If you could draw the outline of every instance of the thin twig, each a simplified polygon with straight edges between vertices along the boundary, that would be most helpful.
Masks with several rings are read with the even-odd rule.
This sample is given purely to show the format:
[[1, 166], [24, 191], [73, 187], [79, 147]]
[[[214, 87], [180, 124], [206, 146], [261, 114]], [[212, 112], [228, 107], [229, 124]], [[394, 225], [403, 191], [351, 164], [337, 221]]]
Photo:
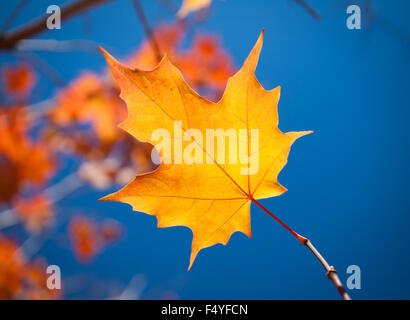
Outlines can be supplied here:
[[406, 46], [410, 47], [410, 38], [409, 34], [408, 34], [400, 28], [395, 25], [385, 18], [381, 16], [377, 15], [375, 19], [376, 24], [386, 32], [394, 37], [396, 37], [399, 41], [403, 42]]
[[294, 236], [298, 239], [300, 243], [304, 245], [312, 252], [322, 265], [325, 268], [327, 277], [331, 280], [341, 296], [345, 300], [351, 300], [350, 296], [346, 292], [341, 281], [340, 280], [334, 267], [329, 265], [323, 257], [312, 244], [310, 240], [300, 235], [294, 231], [289, 227], [282, 221], [267, 209], [258, 201], [252, 197], [249, 199], [253, 202], [265, 212], [269, 214], [273, 218]]
[[149, 24], [143, 9], [139, 0], [133, 0], [134, 7], [136, 11], [138, 17], [141, 23], [147, 38], [149, 39], [153, 50], [155, 52], [158, 62], [160, 61], [162, 57], [161, 53], [160, 48], [156, 40], [152, 30]]
[[16, 250], [14, 254], [23, 258], [27, 262], [31, 260], [43, 247], [50, 239], [52, 237], [57, 234], [57, 229], [62, 225], [68, 221], [69, 217], [66, 213], [62, 218], [60, 213], [59, 216], [59, 220], [55, 219], [53, 223], [53, 228], [49, 228], [41, 233], [35, 233], [30, 235]]
[[178, 10], [178, 6], [171, 0], [157, 0], [158, 2], [166, 8], [172, 13], [175, 14]]
[[27, 105], [26, 109], [29, 113], [31, 120], [35, 122], [44, 117], [49, 113], [50, 109], [51, 109], [55, 106], [55, 102], [56, 103], [54, 98], [50, 98], [36, 103], [28, 106]]
[[390, 20], [384, 17], [377, 12], [372, 1], [366, 1], [362, 10], [365, 15], [365, 20], [369, 26], [374, 26], [378, 27], [390, 35], [396, 38], [404, 44], [405, 46], [410, 47], [410, 35], [404, 30], [390, 21]]
[[0, 32], [0, 36], [2, 36], [10, 27], [15, 20], [18, 15], [24, 8], [28, 3], [31, 0], [20, 0], [20, 1], [16, 7], [15, 7], [6, 20], [3, 25]]
[[351, 300], [350, 296], [349, 295], [344, 288], [342, 283], [339, 278], [336, 269], [332, 266], [330, 266], [320, 253], [317, 250], [313, 245], [310, 240], [307, 239], [304, 245], [312, 252], [322, 265], [326, 271], [326, 274], [329, 280], [331, 280], [341, 296], [343, 300]]
[[[53, 204], [58, 202], [79, 188], [84, 185], [83, 180], [79, 179], [77, 173], [71, 173], [65, 177], [55, 184], [44, 190], [44, 192], [49, 199], [49, 203]], [[18, 223], [19, 221], [13, 209], [8, 209], [0, 213], [0, 230], [4, 228], [12, 226]]]
[[78, 176], [76, 172], [75, 172], [68, 175], [61, 180], [57, 183], [53, 185], [46, 189], [46, 195], [50, 198], [52, 203], [55, 203], [61, 200], [70, 194], [84, 185], [84, 182]]
[[63, 40], [61, 41], [53, 39], [24, 39], [19, 41], [16, 45], [16, 49], [19, 51], [41, 51], [64, 52], [72, 52], [79, 51], [93, 53], [99, 53], [98, 48], [98, 44], [92, 41], [88, 40]]
[[298, 4], [310, 14], [315, 20], [320, 21], [321, 19], [321, 17], [316, 10], [311, 7], [305, 0], [294, 0], [294, 2]]
[[147, 283], [146, 279], [143, 275], [139, 274], [135, 274], [128, 283], [121, 293], [116, 295], [109, 298], [107, 299], [112, 300], [139, 300], [141, 297], [142, 293], [146, 287]]
[[[26, 24], [14, 31], [6, 34], [0, 40], [0, 50], [8, 50], [13, 49], [19, 40], [30, 38], [34, 36], [47, 30], [46, 22], [49, 16], [45, 15]], [[67, 20], [72, 17], [93, 7], [104, 3], [112, 0], [79, 0], [64, 6], [61, 10], [61, 21]]]
[[89, 12], [84, 12], [81, 17], [82, 19], [82, 23], [83, 33], [86, 34], [91, 34], [92, 30], [92, 20], [90, 15]]
[[16, 215], [13, 209], [9, 209], [2, 211], [0, 214], [0, 230], [9, 227], [13, 226], [17, 224], [18, 224], [19, 220]]
[[267, 209], [258, 201], [252, 197], [251, 200], [252, 201], [259, 207], [274, 219], [283, 227], [294, 236], [298, 239], [301, 244], [304, 244], [307, 240], [308, 239], [298, 234], [289, 227], [281, 220]]
[[15, 54], [26, 60], [35, 68], [48, 78], [55, 86], [60, 87], [66, 85], [66, 81], [62, 77], [55, 68], [54, 68], [44, 60], [33, 52], [23, 51], [14, 51]]

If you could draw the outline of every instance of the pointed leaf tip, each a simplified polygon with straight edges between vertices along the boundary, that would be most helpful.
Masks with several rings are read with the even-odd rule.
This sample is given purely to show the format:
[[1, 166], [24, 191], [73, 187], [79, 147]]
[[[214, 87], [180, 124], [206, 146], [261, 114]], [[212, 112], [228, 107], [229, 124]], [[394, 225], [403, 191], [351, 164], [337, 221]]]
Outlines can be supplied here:
[[98, 201], [114, 201], [114, 199], [112, 199], [112, 194], [108, 194], [110, 195], [107, 195], [103, 197], [98, 199]]
[[105, 56], [103, 57], [109, 56], [109, 54], [103, 47], [99, 46], [98, 47], [99, 51]]
[[114, 64], [114, 62], [117, 62], [118, 65], [118, 61], [109, 53], [103, 48], [100, 46], [98, 47], [100, 51], [103, 55], [110, 69], [111, 69]]
[[257, 66], [260, 54], [263, 44], [264, 33], [264, 29], [263, 28], [252, 50], [246, 60], [243, 66], [244, 69], [247, 69], [253, 72], [255, 71]]

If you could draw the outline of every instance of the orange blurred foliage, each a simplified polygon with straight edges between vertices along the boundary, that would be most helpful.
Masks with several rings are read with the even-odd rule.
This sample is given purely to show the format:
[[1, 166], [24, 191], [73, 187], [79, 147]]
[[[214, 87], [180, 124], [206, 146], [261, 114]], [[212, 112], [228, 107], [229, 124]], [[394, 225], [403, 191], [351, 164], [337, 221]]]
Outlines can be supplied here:
[[[186, 32], [184, 24], [181, 21], [173, 24], [164, 24], [159, 26], [154, 32], [154, 38], [158, 45], [162, 54], [167, 54], [172, 62], [178, 67], [189, 84], [194, 88], [198, 90], [203, 88], [211, 92], [204, 92], [210, 99], [215, 100], [219, 99], [226, 85], [228, 78], [234, 74], [234, 69], [230, 55], [222, 48], [217, 38], [204, 34], [196, 36], [191, 47], [185, 50], [179, 49]], [[150, 41], [146, 40], [140, 47], [135, 54], [125, 61], [127, 65], [141, 69], [150, 69], [156, 66], [159, 62], [156, 54]]]
[[105, 85], [98, 75], [90, 72], [86, 72], [70, 84], [69, 87], [63, 90], [58, 94], [57, 99], [56, 106], [49, 115], [51, 120], [58, 125], [67, 126], [73, 123], [91, 123], [94, 131], [98, 138], [104, 143], [110, 143], [118, 136], [119, 132], [117, 126], [126, 116], [126, 110], [116, 91], [111, 87]]
[[[38, 233], [51, 224], [54, 214], [54, 209], [46, 195], [40, 191], [56, 171], [56, 160], [58, 151], [82, 159], [77, 175], [95, 188], [108, 188], [114, 183], [124, 185], [134, 179], [136, 175], [152, 171], [156, 168], [151, 159], [153, 145], [138, 141], [116, 126], [127, 118], [127, 110], [119, 95], [119, 89], [108, 73], [98, 74], [91, 72], [83, 72], [66, 87], [59, 91], [50, 110], [46, 110], [46, 116], [39, 132], [34, 128], [36, 111], [26, 107], [27, 99], [36, 82], [36, 75], [29, 65], [23, 63], [2, 68], [1, 74], [5, 92], [12, 101], [9, 105], [0, 105], [0, 201], [11, 205], [28, 232]], [[234, 72], [230, 55], [222, 48], [218, 39], [207, 35], [197, 36], [187, 48], [181, 47], [187, 34], [185, 22], [179, 21], [172, 24], [161, 24], [153, 33], [161, 55], [167, 54], [184, 75], [190, 85], [211, 99], [219, 99], [228, 79]], [[0, 299], [44, 299], [55, 298], [59, 295], [46, 288], [45, 268], [42, 264], [26, 262], [19, 252], [17, 244], [0, 235]], [[104, 221], [100, 223], [83, 216], [74, 216], [69, 224], [68, 231], [72, 249], [77, 260], [81, 263], [89, 263], [109, 244], [119, 240], [124, 232], [123, 226], [115, 221]], [[158, 64], [158, 54], [154, 49], [151, 41], [145, 40], [137, 50], [125, 61], [128, 65], [149, 70]], [[26, 196], [27, 186], [30, 196]]]
[[35, 83], [35, 75], [31, 67], [28, 64], [22, 63], [15, 66], [7, 66], [2, 68], [2, 79], [4, 86], [5, 93], [15, 96], [23, 96], [29, 93], [33, 87]]
[[[99, 189], [107, 188], [114, 182], [122, 184], [131, 180], [135, 174], [144, 173], [154, 170], [156, 167], [151, 160], [152, 145], [136, 141], [128, 134], [116, 127], [126, 118], [126, 109], [124, 103], [119, 97], [119, 90], [109, 74], [100, 76], [94, 73], [87, 72], [82, 74], [58, 94], [55, 105], [48, 114], [49, 124], [43, 132], [49, 145], [52, 149], [82, 156], [87, 160], [79, 169], [80, 177]], [[184, 22], [177, 22], [172, 24], [163, 24], [154, 31], [154, 38], [162, 54], [166, 53], [182, 71], [190, 84], [212, 99], [219, 99], [229, 77], [234, 72], [230, 56], [222, 49], [219, 42], [216, 38], [204, 35], [195, 38], [192, 47], [182, 51], [180, 47], [186, 33]], [[158, 64], [158, 57], [150, 40], [145, 40], [136, 52], [126, 60], [130, 66], [146, 69], [151, 68]], [[92, 126], [92, 134], [83, 127], [88, 124]], [[111, 160], [113, 154], [118, 162]]]
[[177, 13], [177, 17], [180, 18], [184, 18], [189, 14], [196, 11], [205, 9], [206, 8], [210, 6], [211, 2], [211, 0], [183, 0], [182, 4], [180, 8]]
[[24, 186], [24, 183], [31, 183], [35, 185], [43, 184], [55, 169], [55, 164], [51, 153], [44, 142], [40, 141], [33, 141], [29, 136], [28, 132], [30, 125], [29, 117], [21, 106], [15, 106], [7, 108], [0, 108], [0, 176], [10, 183], [12, 192], [0, 188], [0, 201], [7, 201], [11, 199], [20, 188]]
[[123, 227], [117, 222], [112, 220], [104, 222], [100, 227], [95, 220], [82, 216], [74, 216], [69, 223], [69, 235], [71, 243], [75, 256], [80, 263], [88, 263], [109, 243], [120, 239]]
[[52, 217], [53, 219], [54, 210], [48, 198], [43, 194], [39, 194], [29, 198], [19, 198], [15, 201], [14, 208], [23, 223], [28, 231], [36, 233], [41, 231], [45, 228], [50, 225]]
[[78, 260], [83, 263], [87, 263], [91, 261], [96, 255], [100, 249], [100, 245], [98, 239], [98, 229], [96, 223], [92, 220], [88, 218], [79, 216], [74, 216], [70, 222], [69, 227], [69, 234], [73, 250], [75, 255]]
[[23, 261], [20, 255], [16, 254], [17, 246], [13, 241], [3, 238], [0, 234], [0, 299], [9, 299], [13, 298], [17, 296], [22, 287], [21, 274], [23, 263]]
[[[154, 31], [153, 36], [160, 50], [161, 55], [166, 53], [172, 61], [178, 54], [177, 50], [183, 39], [185, 32], [185, 26], [181, 23], [176, 23], [172, 24], [162, 24]], [[140, 69], [150, 69], [154, 67], [159, 63], [158, 58], [150, 40], [145, 40], [142, 44], [132, 56], [126, 60], [126, 64], [132, 67], [136, 67]]]
[[22, 255], [19, 253], [17, 244], [10, 240], [0, 234], [0, 299], [51, 299], [59, 297], [59, 293], [54, 290], [49, 290], [46, 285], [46, 281], [47, 277], [45, 264], [38, 261], [36, 262], [26, 263]]
[[104, 221], [100, 228], [100, 234], [102, 241], [106, 244], [108, 244], [119, 240], [123, 234], [123, 230], [122, 226], [116, 221], [114, 220]]
[[231, 57], [221, 47], [217, 38], [207, 35], [197, 35], [194, 40], [192, 47], [182, 54], [176, 62], [176, 66], [180, 69], [188, 83], [195, 88], [200, 88], [203, 86], [214, 91], [212, 96], [210, 97], [212, 100], [216, 100], [220, 98], [222, 93], [225, 88], [227, 81], [234, 73], [234, 68], [231, 61]]

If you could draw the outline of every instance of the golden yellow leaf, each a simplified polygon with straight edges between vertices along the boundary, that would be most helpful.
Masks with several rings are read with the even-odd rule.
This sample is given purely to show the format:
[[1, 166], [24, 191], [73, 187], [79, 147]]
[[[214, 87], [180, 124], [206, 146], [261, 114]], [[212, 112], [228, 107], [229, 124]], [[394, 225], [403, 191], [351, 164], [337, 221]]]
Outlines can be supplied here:
[[[158, 128], [165, 129], [171, 133], [170, 138], [171, 142], [178, 143], [178, 127], [188, 139], [182, 141], [182, 150], [197, 143], [205, 163], [175, 164], [176, 154], [168, 154], [165, 150], [161, 156], [162, 162], [158, 169], [151, 173], [137, 176], [132, 182], [119, 191], [105, 197], [101, 200], [118, 201], [130, 204], [134, 210], [144, 212], [157, 217], [158, 227], [187, 226], [193, 231], [192, 249], [189, 268], [200, 250], [218, 243], [226, 244], [233, 233], [239, 231], [251, 237], [250, 216], [250, 203], [256, 199], [278, 196], [287, 190], [278, 183], [277, 177], [281, 169], [285, 166], [292, 142], [311, 131], [282, 133], [278, 128], [277, 104], [280, 96], [280, 86], [268, 92], [261, 86], [254, 75], [263, 41], [263, 31], [256, 44], [242, 67], [228, 82], [224, 95], [217, 104], [203, 98], [188, 86], [179, 70], [165, 56], [157, 67], [149, 71], [129, 68], [118, 61], [102, 49], [104, 55], [115, 79], [121, 90], [121, 97], [128, 105], [128, 118], [119, 126], [140, 141], [157, 144], [152, 134]], [[196, 128], [205, 137], [208, 129], [245, 130], [248, 139], [245, 148], [248, 159], [253, 151], [249, 137], [253, 130], [259, 130], [259, 153], [258, 170], [253, 174], [249, 174], [256, 161], [252, 160], [247, 163], [247, 174], [243, 174], [244, 166], [240, 163], [230, 163], [228, 147], [222, 160], [212, 158], [207, 147], [190, 129]]]
[[189, 13], [208, 7], [211, 3], [211, 0], [183, 0], [183, 2], [178, 12], [177, 11], [177, 16], [178, 18], [182, 18], [186, 17]]

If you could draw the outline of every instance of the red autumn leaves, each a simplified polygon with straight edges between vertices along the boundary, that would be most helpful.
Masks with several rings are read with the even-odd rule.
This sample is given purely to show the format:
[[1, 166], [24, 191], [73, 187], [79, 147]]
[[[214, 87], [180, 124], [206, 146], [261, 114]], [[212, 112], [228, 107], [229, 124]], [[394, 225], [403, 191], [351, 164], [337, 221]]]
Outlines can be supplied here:
[[45, 142], [31, 137], [29, 131], [32, 124], [30, 117], [25, 108], [20, 105], [14, 105], [10, 107], [4, 107], [0, 109], [0, 176], [3, 183], [0, 189], [0, 201], [7, 202], [13, 199], [27, 184], [36, 187], [38, 187], [45, 183], [54, 171], [55, 165], [53, 158], [52, 152], [47, 146]]
[[71, 244], [74, 252], [79, 261], [86, 263], [90, 262], [105, 246], [120, 239], [122, 232], [122, 228], [120, 224], [114, 221], [108, 220], [109, 221], [104, 221], [99, 225], [95, 220], [82, 216], [74, 216], [69, 225], [69, 232]]
[[33, 71], [29, 65], [25, 63], [13, 67], [7, 66], [2, 69], [2, 79], [4, 86], [5, 92], [15, 97], [24, 96], [28, 94], [34, 86], [35, 80], [35, 76]]
[[58, 292], [49, 290], [46, 286], [46, 274], [44, 271], [46, 266], [44, 261], [38, 260], [34, 262], [27, 262], [24, 257], [18, 249], [18, 245], [13, 241], [4, 237], [0, 233], [0, 300], [5, 299], [49, 299], [58, 298]]
[[[176, 23], [171, 25], [165, 24], [159, 27], [154, 33], [154, 38], [157, 42], [161, 53], [167, 53], [171, 60], [182, 72], [188, 83], [194, 88], [200, 91], [210, 99], [215, 101], [219, 99], [225, 87], [227, 79], [234, 74], [234, 69], [230, 55], [223, 49], [217, 37], [205, 34], [197, 34], [193, 39], [191, 45], [188, 49], [180, 49], [186, 33], [184, 24], [180, 23]], [[127, 65], [144, 69], [152, 68], [159, 62], [152, 45], [149, 41], [145, 41], [136, 53], [126, 61]]]

